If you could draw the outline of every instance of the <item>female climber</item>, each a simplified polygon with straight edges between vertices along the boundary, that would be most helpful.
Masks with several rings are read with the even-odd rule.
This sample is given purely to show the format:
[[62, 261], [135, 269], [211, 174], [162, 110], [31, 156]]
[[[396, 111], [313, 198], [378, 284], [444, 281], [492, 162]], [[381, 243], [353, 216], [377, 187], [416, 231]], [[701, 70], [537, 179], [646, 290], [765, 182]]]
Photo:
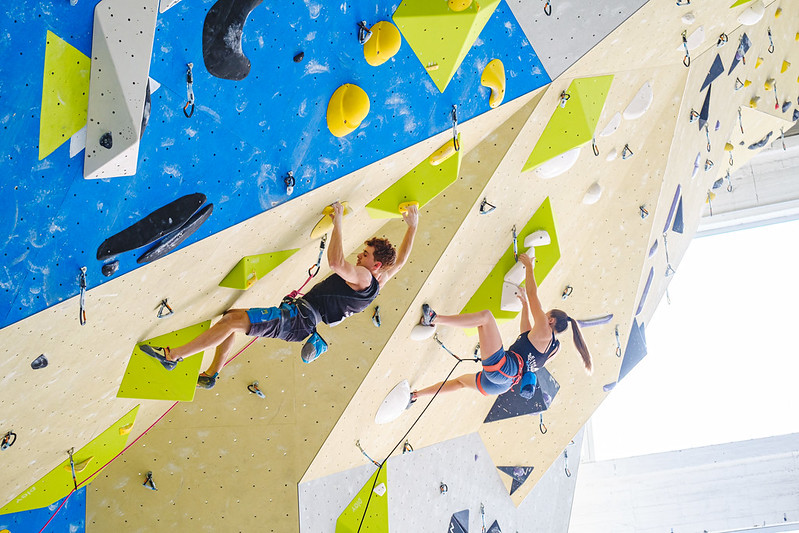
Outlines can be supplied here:
[[[464, 388], [478, 390], [484, 395], [498, 395], [508, 391], [515, 384], [521, 382], [520, 394], [526, 398], [531, 398], [535, 388], [535, 372], [543, 367], [559, 350], [559, 342], [554, 335], [565, 331], [570, 322], [575, 345], [582, 358], [586, 372], [590, 374], [592, 370], [592, 359], [576, 322], [563, 311], [555, 308], [545, 313], [537, 295], [537, 286], [534, 280], [532, 259], [526, 254], [519, 254], [519, 260], [525, 267], [525, 290], [517, 294], [522, 303], [520, 335], [507, 351], [503, 347], [501, 336], [495, 320], [490, 311], [486, 310], [480, 312], [460, 315], [438, 315], [428, 305], [424, 303], [421, 324], [427, 326], [447, 325], [464, 328], [477, 328], [482, 359], [483, 370], [475, 374], [466, 374], [444, 384], [440, 392], [450, 392]], [[439, 383], [411, 393], [410, 404], [420, 398], [434, 395], [442, 385]]]

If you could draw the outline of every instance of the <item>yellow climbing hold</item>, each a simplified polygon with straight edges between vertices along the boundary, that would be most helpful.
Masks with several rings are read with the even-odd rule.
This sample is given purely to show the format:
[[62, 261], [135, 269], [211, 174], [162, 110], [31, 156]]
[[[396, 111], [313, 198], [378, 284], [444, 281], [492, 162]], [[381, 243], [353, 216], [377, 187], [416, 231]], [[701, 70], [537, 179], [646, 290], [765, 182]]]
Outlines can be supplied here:
[[706, 203], [708, 203], [716, 199], [716, 194], [712, 192], [708, 192], [708, 195], [706, 199]]
[[725, 144], [724, 150], [728, 152], [729, 152], [733, 151], [734, 147], [730, 142], [726, 143]]
[[[75, 463], [74, 468], [76, 473], [82, 473], [94, 458], [93, 456], [92, 456], [78, 463]], [[71, 472], [72, 466], [68, 463], [63, 466], [64, 470]]]
[[758, 57], [756, 61], [755, 68], [759, 68], [762, 64], [764, 60], [763, 59], [762, 57]]
[[370, 103], [368, 96], [361, 88], [353, 84], [344, 84], [335, 91], [330, 99], [327, 111], [327, 120], [328, 128], [335, 137], [343, 137], [356, 130], [369, 113]]
[[387, 61], [399, 51], [401, 44], [401, 35], [398, 29], [391, 22], [385, 21], [379, 21], [370, 28], [372, 35], [370, 39], [364, 44], [364, 55], [367, 62], [372, 66], [379, 66]]
[[86, 125], [87, 118], [89, 83], [91, 69], [90, 58], [85, 55], [52, 32], [47, 31], [42, 92], [39, 141], [39, 161], [45, 158]]
[[749, 107], [755, 109], [757, 108], [758, 100], [759, 102], [759, 98], [758, 96], [754, 96], [750, 101], [749, 103]]
[[472, 4], [472, 0], [448, 0], [448, 5], [451, 10], [458, 12], [463, 11], [469, 8]]
[[791, 63], [786, 60], [784, 60], [781, 67], [781, 73], [785, 73], [791, 65]]
[[455, 145], [455, 139], [449, 141], [443, 145], [431, 155], [429, 159], [429, 163], [434, 166], [439, 165], [448, 159], [457, 152]]
[[748, 79], [744, 81], [744, 87], [747, 87], [751, 85], [753, 83]]
[[782, 12], [782, 8], [780, 7], [778, 7], [775, 12], [775, 18], [779, 18], [781, 16]]
[[408, 202], [403, 202], [399, 204], [398, 209], [401, 214], [405, 213], [408, 209], [408, 207], [413, 206], [419, 207], [419, 202], [417, 201], [406, 201]]
[[[320, 238], [334, 227], [330, 216], [333, 212], [333, 207], [329, 205], [323, 209], [323, 218], [319, 220], [312, 230], [311, 235], [312, 239]], [[352, 212], [347, 201], [342, 201], [341, 204], [343, 208], [343, 216], [349, 216]]]
[[484, 69], [481, 76], [481, 85], [491, 89], [491, 94], [489, 100], [489, 104], [492, 109], [498, 107], [503, 101], [505, 94], [506, 77], [503, 63], [498, 59], [494, 59], [488, 63]]
[[764, 86], [765, 90], [768, 91], [772, 90], [775, 81], [773, 78], [769, 78], [765, 81]]
[[799, 32], [797, 32], [795, 36], [795, 41], [799, 41]]
[[126, 425], [119, 428], [119, 434], [120, 436], [127, 435], [131, 432], [133, 425], [132, 423]]

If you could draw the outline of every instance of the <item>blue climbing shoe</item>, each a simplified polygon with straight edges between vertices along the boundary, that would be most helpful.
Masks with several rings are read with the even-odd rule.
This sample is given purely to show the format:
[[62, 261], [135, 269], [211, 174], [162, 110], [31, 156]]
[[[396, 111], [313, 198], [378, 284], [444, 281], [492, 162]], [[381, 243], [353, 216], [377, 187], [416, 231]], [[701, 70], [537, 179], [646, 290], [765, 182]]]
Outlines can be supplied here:
[[139, 346], [142, 352], [151, 357], [159, 361], [166, 370], [171, 371], [176, 367], [177, 363], [182, 361], [182, 357], [174, 361], [167, 359], [168, 347], [157, 347], [144, 344]]
[[422, 307], [422, 316], [420, 322], [421, 325], [426, 326], [433, 326], [433, 321], [437, 316], [436, 314], [429, 305], [425, 303]]
[[197, 385], [198, 388], [208, 389], [212, 389], [215, 385], [217, 379], [220, 373], [216, 373], [210, 377], [207, 373], [203, 372], [198, 376]]
[[327, 343], [324, 340], [315, 330], [312, 335], [308, 339], [302, 348], [301, 356], [304, 363], [311, 363], [321, 355], [327, 351], [328, 347]]

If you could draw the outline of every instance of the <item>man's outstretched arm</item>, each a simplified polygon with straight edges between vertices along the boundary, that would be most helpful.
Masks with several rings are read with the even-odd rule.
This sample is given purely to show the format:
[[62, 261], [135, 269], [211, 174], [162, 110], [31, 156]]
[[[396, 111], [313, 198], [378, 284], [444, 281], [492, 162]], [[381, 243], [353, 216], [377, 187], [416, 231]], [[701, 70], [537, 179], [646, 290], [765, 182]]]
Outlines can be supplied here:
[[333, 212], [331, 216], [333, 223], [333, 228], [329, 242], [327, 246], [328, 250], [327, 256], [329, 264], [332, 270], [347, 282], [358, 287], [358, 290], [368, 287], [371, 282], [372, 276], [368, 269], [356, 266], [346, 261], [343, 249], [343, 232], [342, 228], [343, 218], [343, 208], [340, 203], [336, 202], [332, 204]]
[[406, 263], [410, 255], [417, 230], [419, 217], [418, 206], [414, 205], [410, 205], [402, 214], [404, 220], [408, 226], [402, 242], [399, 247], [397, 253], [397, 258], [394, 265], [387, 271], [384, 283], [398, 272]]

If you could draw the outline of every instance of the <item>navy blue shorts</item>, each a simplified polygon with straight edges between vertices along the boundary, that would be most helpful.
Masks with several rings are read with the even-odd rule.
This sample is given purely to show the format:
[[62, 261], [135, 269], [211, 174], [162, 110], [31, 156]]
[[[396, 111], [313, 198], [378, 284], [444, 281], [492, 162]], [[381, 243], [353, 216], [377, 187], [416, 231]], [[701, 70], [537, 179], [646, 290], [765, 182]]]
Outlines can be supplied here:
[[500, 370], [494, 371], [489, 371], [483, 370], [476, 375], [475, 379], [478, 390], [484, 395], [497, 395], [502, 394], [510, 390], [515, 381], [515, 377], [506, 377], [509, 376], [516, 376], [519, 370], [518, 361], [514, 355], [510, 354], [506, 354], [504, 348], [501, 348], [487, 359], [482, 361], [483, 367], [495, 365], [501, 362], [504, 356], [505, 361]]
[[304, 340], [314, 331], [316, 324], [320, 321], [318, 313], [306, 302], [299, 300], [292, 303], [282, 302], [279, 307], [261, 308], [251, 308], [246, 311], [252, 326], [246, 334], [251, 336], [281, 339], [290, 342], [300, 342]]

